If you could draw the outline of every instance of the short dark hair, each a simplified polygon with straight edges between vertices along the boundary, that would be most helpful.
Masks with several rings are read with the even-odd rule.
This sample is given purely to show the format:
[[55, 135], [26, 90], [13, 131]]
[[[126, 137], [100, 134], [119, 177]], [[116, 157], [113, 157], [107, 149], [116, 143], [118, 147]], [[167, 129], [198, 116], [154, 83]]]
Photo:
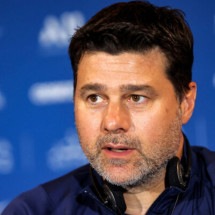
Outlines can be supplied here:
[[158, 46], [168, 59], [168, 64], [166, 73], [167, 77], [173, 85], [177, 96], [181, 102], [185, 94], [189, 89], [189, 84], [192, 79], [193, 49], [193, 35], [184, 17], [184, 13], [180, 10], [167, 7], [158, 7], [146, 1], [132, 1], [130, 2], [122, 2], [114, 4], [103, 9], [90, 19], [83, 27], [79, 28], [73, 36], [70, 43], [69, 49], [69, 53], [74, 75], [74, 91], [76, 87], [78, 66], [81, 58], [86, 52], [95, 52], [100, 51], [115, 55], [125, 52], [134, 52], [143, 53]]

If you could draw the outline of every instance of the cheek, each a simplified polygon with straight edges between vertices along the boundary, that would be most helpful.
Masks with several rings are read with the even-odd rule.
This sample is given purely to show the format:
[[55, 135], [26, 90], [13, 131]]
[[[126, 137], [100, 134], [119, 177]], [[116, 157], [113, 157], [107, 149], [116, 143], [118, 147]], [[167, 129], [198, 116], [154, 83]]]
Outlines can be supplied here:
[[100, 122], [99, 117], [92, 113], [88, 113], [82, 109], [80, 108], [75, 109], [75, 118], [77, 130], [80, 138], [82, 142], [89, 142], [93, 139], [96, 139], [97, 135], [98, 136], [100, 129]]
[[158, 109], [160, 110], [151, 111], [150, 113], [150, 111], [141, 115], [133, 115], [132, 118], [133, 123], [135, 127], [136, 132], [137, 132], [144, 138], [156, 138], [156, 136], [160, 136], [165, 131], [169, 128], [169, 125], [172, 121], [174, 117], [175, 119], [175, 114], [169, 112], [168, 110], [164, 109]]

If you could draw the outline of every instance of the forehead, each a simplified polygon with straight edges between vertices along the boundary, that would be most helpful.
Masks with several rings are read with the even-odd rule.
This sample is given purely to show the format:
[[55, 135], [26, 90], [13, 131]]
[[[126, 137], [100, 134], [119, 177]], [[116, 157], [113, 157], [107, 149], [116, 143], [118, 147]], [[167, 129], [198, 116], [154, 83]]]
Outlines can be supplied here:
[[85, 53], [81, 59], [79, 64], [77, 76], [77, 84], [84, 84], [84, 82], [103, 82], [107, 84], [114, 84], [118, 85], [122, 84], [133, 83], [133, 84], [142, 82], [141, 84], [145, 82], [158, 81], [162, 79], [166, 79], [166, 71], [168, 63], [166, 56], [161, 52], [159, 48], [155, 48], [143, 53], [127, 52], [121, 53], [117, 55], [112, 55], [107, 53], [101, 52], [97, 52]]

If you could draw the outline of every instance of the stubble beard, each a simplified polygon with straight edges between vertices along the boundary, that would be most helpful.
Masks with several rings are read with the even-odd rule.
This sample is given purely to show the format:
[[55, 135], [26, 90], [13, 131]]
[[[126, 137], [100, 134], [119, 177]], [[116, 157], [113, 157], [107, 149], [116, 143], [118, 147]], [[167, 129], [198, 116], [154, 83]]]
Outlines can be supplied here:
[[[151, 144], [151, 149], [147, 149], [147, 152], [144, 151], [142, 146], [145, 145], [137, 137], [129, 136], [125, 134], [116, 134], [110, 133], [104, 136], [99, 136], [95, 145], [97, 148], [91, 149], [83, 146], [81, 136], [79, 135], [81, 144], [84, 152], [90, 163], [93, 168], [106, 180], [112, 184], [123, 187], [126, 189], [136, 187], [141, 185], [146, 187], [151, 185], [158, 180], [163, 180], [159, 178], [163, 176], [168, 162], [172, 157], [176, 155], [180, 144], [181, 126], [181, 117], [178, 112], [176, 119], [171, 123], [166, 131], [161, 135], [156, 138]], [[137, 153], [134, 159], [108, 159], [102, 155], [102, 146], [108, 143], [112, 143], [116, 144], [123, 143], [124, 146], [128, 146], [130, 148], [135, 148]], [[110, 168], [118, 168], [126, 171], [126, 175], [122, 180], [122, 172], [119, 171], [118, 174], [116, 172], [112, 173]]]

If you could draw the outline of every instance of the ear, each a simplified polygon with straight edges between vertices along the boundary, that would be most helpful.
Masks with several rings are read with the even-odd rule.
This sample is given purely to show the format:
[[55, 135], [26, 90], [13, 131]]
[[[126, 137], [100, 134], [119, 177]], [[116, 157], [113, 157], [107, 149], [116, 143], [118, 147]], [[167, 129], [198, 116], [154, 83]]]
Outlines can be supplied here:
[[197, 86], [195, 82], [190, 82], [189, 85], [189, 91], [185, 94], [183, 99], [180, 105], [181, 106], [182, 118], [182, 123], [185, 124], [188, 122], [192, 115], [195, 105], [196, 96], [197, 92]]

